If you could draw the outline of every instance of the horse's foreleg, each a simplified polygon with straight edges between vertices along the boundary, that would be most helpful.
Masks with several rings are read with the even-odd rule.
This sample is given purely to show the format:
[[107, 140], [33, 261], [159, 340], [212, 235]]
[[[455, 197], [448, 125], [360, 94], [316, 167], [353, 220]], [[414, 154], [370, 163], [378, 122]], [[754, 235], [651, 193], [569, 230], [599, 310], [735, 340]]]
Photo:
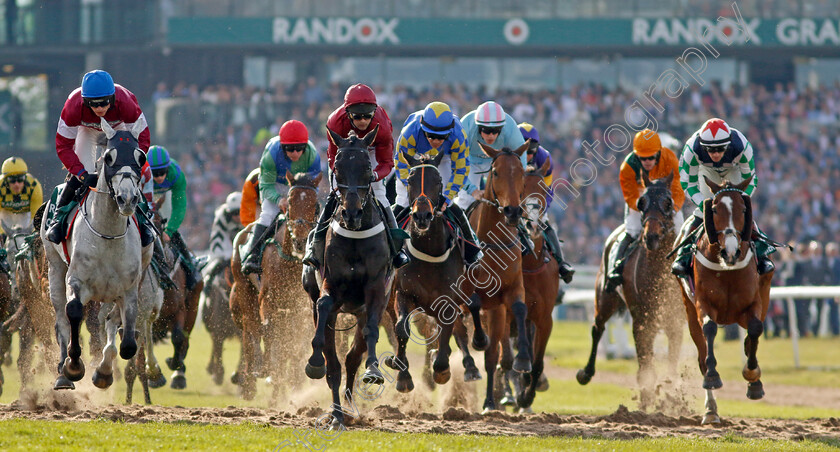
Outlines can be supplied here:
[[65, 284], [64, 280], [66, 269], [58, 270], [51, 264], [48, 271], [50, 284], [48, 286], [50, 297], [55, 313], [55, 328], [56, 338], [60, 356], [57, 367], [58, 376], [54, 385], [54, 389], [75, 389], [75, 386], [71, 380], [64, 375], [63, 368], [65, 362], [68, 357], [67, 352], [69, 341], [71, 327], [65, 311], [66, 298], [65, 291]]
[[130, 405], [133, 403], [133, 387], [135, 380], [137, 376], [137, 368], [135, 360], [128, 360], [125, 369], [124, 378], [126, 385], [126, 393], [125, 404]]
[[532, 412], [531, 407], [535, 397], [536, 390], [544, 369], [544, 358], [548, 340], [552, 330], [553, 324], [550, 317], [537, 319], [533, 341], [534, 347], [534, 357], [533, 368], [527, 386], [517, 399], [517, 404], [520, 408], [520, 412]]
[[704, 316], [703, 333], [706, 340], [707, 353], [705, 361], [706, 369], [703, 385], [703, 389], [717, 389], [723, 386], [719, 374], [716, 370], [716, 359], [714, 355], [714, 341], [719, 326], [708, 316]]
[[67, 289], [67, 297], [68, 301], [64, 308], [65, 315], [69, 323], [69, 342], [67, 346], [67, 357], [64, 362], [63, 373], [65, 377], [71, 381], [79, 381], [85, 375], [85, 366], [81, 359], [81, 348], [79, 340], [80, 326], [84, 316], [84, 305], [79, 296], [79, 283], [76, 278], [72, 278]]
[[501, 358], [500, 363], [496, 371], [496, 375], [497, 381], [494, 388], [494, 399], [504, 406], [512, 406], [516, 403], [515, 398], [511, 389], [510, 380], [511, 377], [518, 378], [519, 374], [512, 370], [514, 360], [512, 331], [510, 319], [505, 323], [502, 338], [500, 342]]
[[379, 337], [379, 326], [384, 309], [387, 302], [387, 293], [382, 293], [380, 288], [382, 283], [375, 281], [366, 289], [366, 295], [367, 317], [363, 331], [368, 353], [365, 363], [366, 369], [362, 377], [363, 384], [375, 384], [379, 385], [384, 384], [385, 380], [379, 368], [378, 356], [376, 354], [376, 348]]
[[462, 364], [464, 368], [464, 381], [469, 382], [479, 380], [482, 378], [479, 370], [476, 365], [474, 360], [469, 351], [469, 343], [467, 329], [463, 322], [463, 318], [459, 318], [454, 324], [454, 335], [456, 343], [463, 355]]
[[[359, 324], [356, 326], [352, 344], [345, 357], [346, 387], [345, 394], [352, 394], [355, 385], [357, 384], [356, 379], [356, 375], [363, 356], [367, 350], [367, 347], [365, 331], [367, 327], [365, 326], [365, 314], [361, 314], [357, 317]], [[366, 392], [362, 389], [362, 397], [366, 399], [369, 398], [363, 394]]]
[[[116, 340], [117, 331], [119, 327], [121, 310], [118, 304], [114, 304], [112, 309], [107, 316], [105, 321], [106, 343], [102, 351], [102, 358], [92, 377], [92, 380], [95, 386], [101, 389], [108, 388], [113, 382], [113, 362], [117, 355]], [[126, 340], [124, 335], [123, 341]]]
[[433, 364], [433, 375], [435, 382], [440, 385], [448, 382], [451, 377], [449, 361], [451, 353], [450, 339], [452, 335], [453, 329], [452, 323], [447, 323], [443, 322], [441, 329], [441, 333], [439, 337], [438, 351]]
[[747, 397], [753, 400], [761, 399], [764, 395], [763, 385], [760, 380], [761, 372], [756, 355], [759, 338], [763, 332], [763, 324], [757, 317], [751, 317], [748, 322], [747, 327], [747, 336], [744, 343], [745, 353], [748, 358], [742, 373], [744, 378], [749, 382], [747, 393]]
[[717, 412], [717, 406], [715, 398], [712, 389], [706, 389], [705, 409], [706, 411], [703, 418], [701, 422], [702, 425], [711, 424], [720, 424], [721, 422], [720, 418]]
[[394, 369], [399, 369], [396, 387], [399, 392], [404, 393], [412, 391], [414, 388], [413, 380], [409, 371], [409, 366], [406, 354], [406, 347], [410, 337], [410, 316], [408, 310], [408, 302], [398, 293], [396, 298], [399, 311], [399, 318], [395, 325], [395, 332], [397, 339], [397, 354], [396, 358], [392, 358], [391, 363], [385, 363]]
[[[323, 357], [325, 358], [326, 376], [327, 384], [331, 391], [332, 395], [333, 403], [331, 407], [333, 410], [333, 427], [341, 428], [344, 424], [344, 411], [341, 407], [340, 389], [341, 375], [341, 366], [336, 352], [335, 331], [336, 315], [327, 311], [323, 317], [327, 319], [323, 322], [325, 327], [323, 333]], [[351, 393], [346, 393], [349, 405], [354, 406]], [[320, 315], [318, 324], [322, 323]]]
[[532, 371], [531, 356], [531, 349], [530, 338], [527, 332], [527, 306], [521, 299], [517, 299], [513, 304], [511, 308], [516, 324], [518, 332], [517, 339], [517, 353], [512, 367], [514, 371], [524, 373]]
[[146, 349], [142, 344], [138, 350], [137, 354], [135, 356], [134, 361], [136, 361], [136, 367], [143, 391], [144, 399], [144, 403], [148, 405], [151, 404], [149, 380], [146, 363]]
[[488, 328], [490, 331], [490, 342], [488, 347], [485, 352], [485, 371], [487, 375], [487, 383], [485, 400], [483, 406], [484, 412], [497, 409], [493, 395], [494, 385], [494, 375], [499, 357], [499, 345], [502, 339], [503, 341], [504, 325], [506, 321], [506, 308], [503, 306], [499, 306], [487, 311], [488, 321]]
[[599, 277], [596, 292], [595, 303], [595, 315], [593, 324], [591, 330], [591, 337], [592, 341], [590, 353], [586, 366], [577, 372], [576, 377], [579, 384], [584, 385], [588, 384], [595, 373], [595, 366], [597, 355], [598, 346], [605, 331], [605, 326], [607, 322], [613, 315], [622, 301], [617, 294], [611, 293], [605, 293], [602, 288], [601, 277]]
[[489, 343], [489, 338], [482, 326], [480, 317], [481, 299], [479, 294], [473, 293], [469, 298], [469, 302], [468, 306], [474, 325], [474, 333], [472, 343], [473, 348], [478, 351], [485, 351]]
[[317, 302], [315, 309], [315, 315], [317, 322], [315, 334], [311, 343], [313, 352], [309, 359], [305, 369], [306, 375], [312, 379], [318, 379], [323, 378], [326, 372], [324, 353], [324, 349], [326, 342], [327, 322], [331, 314], [332, 309], [335, 302], [333, 297], [329, 295], [323, 295]]
[[654, 387], [656, 379], [653, 359], [654, 359], [653, 343], [657, 330], [651, 321], [650, 317], [641, 312], [631, 312], [633, 315], [633, 320], [632, 327], [637, 357], [639, 368], [637, 372], [637, 383], [640, 388], [640, 408], [645, 411], [653, 401], [654, 393]]
[[133, 290], [129, 290], [125, 295], [121, 306], [120, 307], [120, 312], [123, 330], [119, 352], [122, 359], [127, 360], [133, 358], [137, 351], [137, 336], [136, 323], [138, 311], [138, 296], [136, 285]]

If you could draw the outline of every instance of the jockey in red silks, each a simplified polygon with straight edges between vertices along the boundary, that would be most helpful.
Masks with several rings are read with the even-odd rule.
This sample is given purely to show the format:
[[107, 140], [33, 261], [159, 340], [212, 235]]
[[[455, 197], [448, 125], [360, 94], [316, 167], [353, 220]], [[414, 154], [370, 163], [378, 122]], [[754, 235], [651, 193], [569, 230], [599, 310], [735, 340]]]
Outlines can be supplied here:
[[[355, 84], [347, 89], [343, 104], [330, 114], [326, 127], [341, 136], [346, 138], [352, 129], [359, 137], [363, 137], [378, 125], [378, 132], [369, 151], [371, 165], [373, 169], [373, 179], [370, 187], [374, 194], [381, 213], [387, 221], [389, 229], [393, 232], [399, 229], [387, 198], [383, 179], [394, 170], [394, 147], [391, 120], [383, 107], [377, 105], [376, 96], [372, 89], [363, 84]], [[319, 269], [323, 260], [326, 234], [328, 223], [334, 214], [338, 201], [333, 184], [332, 175], [337, 148], [336, 144], [330, 141], [327, 153], [329, 162], [331, 191], [317, 225], [310, 234], [304, 263]], [[402, 249], [403, 237], [397, 234], [388, 234], [394, 268], [400, 268], [411, 260]]]
[[[114, 83], [110, 74], [101, 70], [94, 70], [84, 74], [81, 87], [76, 89], [68, 96], [59, 119], [55, 143], [57, 155], [69, 173], [65, 188], [56, 206], [56, 220], [47, 232], [47, 239], [54, 243], [61, 243], [66, 233], [66, 219], [69, 208], [61, 209], [71, 203], [79, 189], [85, 190], [96, 185], [95, 161], [104, 141], [104, 133], [101, 128], [100, 121], [104, 117], [115, 130], [129, 130], [137, 123], [144, 125], [138, 138], [139, 146], [144, 152], [148, 152], [150, 141], [150, 134], [145, 117], [134, 94], [122, 86]], [[136, 217], [140, 225], [141, 243], [144, 248], [154, 240], [154, 234], [143, 213], [138, 213]], [[152, 197], [151, 173], [147, 163], [143, 168], [143, 194], [148, 203]]]

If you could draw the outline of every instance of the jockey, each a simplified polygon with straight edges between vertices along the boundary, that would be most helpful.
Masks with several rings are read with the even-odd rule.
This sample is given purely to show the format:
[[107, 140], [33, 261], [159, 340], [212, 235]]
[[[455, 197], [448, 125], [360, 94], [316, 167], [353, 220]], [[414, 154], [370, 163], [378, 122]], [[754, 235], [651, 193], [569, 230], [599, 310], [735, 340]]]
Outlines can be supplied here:
[[[509, 115], [505, 113], [501, 106], [494, 102], [490, 101], [479, 105], [477, 109], [466, 114], [462, 119], [462, 124], [468, 140], [468, 147], [470, 151], [470, 158], [471, 170], [465, 183], [458, 195], [456, 202], [462, 209], [467, 210], [474, 201], [481, 198], [483, 194], [482, 183], [483, 176], [489, 171], [493, 160], [483, 152], [478, 143], [483, 143], [496, 149], [501, 149], [505, 147], [515, 150], [524, 144], [525, 140], [520, 132], [514, 119]], [[527, 157], [525, 153], [520, 158], [524, 169], [527, 165]]]
[[[42, 203], [43, 196], [42, 187], [38, 180], [28, 173], [28, 167], [21, 157], [10, 157], [3, 162], [0, 177], [0, 236], [6, 235], [1, 224], [22, 226], [27, 229], [31, 226], [36, 212]], [[11, 270], [9, 263], [6, 259], [6, 249], [0, 245], [0, 270], [8, 274]]]
[[[327, 121], [326, 127], [341, 136], [346, 138], [352, 129], [359, 137], [363, 137], [378, 125], [379, 129], [370, 150], [370, 161], [373, 168], [373, 180], [370, 186], [378, 202], [377, 203], [391, 233], [387, 235], [392, 257], [392, 263], [395, 268], [400, 268], [411, 260], [402, 248], [404, 233], [398, 228], [394, 215], [389, 206], [383, 179], [389, 175], [394, 167], [394, 149], [391, 120], [383, 107], [377, 105], [376, 96], [372, 89], [363, 84], [356, 84], [349, 87], [346, 91], [343, 104], [331, 113]], [[303, 262], [319, 269], [323, 260], [327, 227], [338, 206], [338, 200], [330, 177], [331, 190], [317, 225], [310, 234], [307, 246], [307, 252]], [[333, 170], [337, 147], [331, 138], [327, 150], [330, 172]]]
[[[690, 271], [691, 261], [696, 242], [696, 232], [703, 221], [703, 201], [713, 197], [710, 189], [706, 184], [703, 175], [716, 184], [723, 184], [726, 180], [736, 184], [753, 177], [744, 192], [751, 196], [757, 186], [757, 181], [752, 146], [741, 132], [731, 127], [722, 119], [712, 118], [707, 121], [686, 142], [680, 161], [680, 182], [687, 195], [697, 207], [693, 213], [694, 217], [685, 236], [694, 238], [683, 242], [677, 253], [677, 258], [671, 268], [672, 273], [680, 277], [687, 277]], [[776, 251], [774, 245], [758, 228], [754, 223], [752, 240], [755, 244], [758, 274], [763, 275], [776, 268], [768, 256]]]
[[163, 146], [155, 145], [149, 148], [148, 157], [148, 162], [151, 168], [154, 181], [154, 193], [156, 210], [165, 224], [162, 236], [163, 243], [172, 243], [174, 249], [180, 256], [180, 260], [185, 265], [186, 283], [186, 289], [190, 292], [201, 277], [196, 262], [178, 230], [184, 220], [187, 204], [187, 183], [185, 175], [177, 162], [171, 158], [169, 153]]
[[559, 269], [559, 273], [564, 282], [570, 283], [575, 272], [574, 268], [563, 259], [562, 250], [556, 234], [552, 228], [547, 216], [548, 208], [552, 201], [553, 163], [549, 152], [539, 144], [540, 140], [538, 130], [531, 124], [524, 122], [518, 125], [520, 131], [524, 140], [530, 140], [529, 147], [526, 152], [527, 164], [532, 167], [539, 168], [547, 161], [549, 162], [548, 170], [544, 177], [544, 181], [547, 192], [545, 197], [546, 201], [541, 219], [545, 239], [550, 253], [554, 256], [558, 263]]
[[620, 184], [625, 201], [624, 218], [625, 231], [611, 249], [607, 266], [608, 273], [605, 288], [608, 292], [615, 290], [623, 282], [623, 270], [630, 246], [640, 235], [643, 229], [642, 214], [637, 207], [637, 203], [644, 188], [642, 184], [642, 177], [645, 172], [651, 180], [658, 179], [672, 175], [671, 191], [675, 232], [677, 232], [684, 221], [681, 209], [685, 199], [679, 180], [678, 159], [672, 150], [662, 145], [659, 134], [649, 129], [644, 129], [635, 135], [633, 143], [633, 151], [627, 155], [620, 169]]
[[278, 134], [267, 143], [262, 155], [259, 174], [259, 187], [261, 200], [261, 212], [246, 246], [249, 251], [242, 263], [243, 274], [260, 273], [263, 249], [262, 242], [273, 235], [269, 227], [281, 213], [288, 211], [288, 200], [287, 195], [290, 188], [286, 179], [287, 170], [293, 174], [306, 173], [315, 178], [321, 171], [320, 156], [313, 143], [309, 141], [308, 130], [302, 122], [295, 120], [289, 120], [282, 125]]
[[209, 293], [213, 279], [224, 267], [224, 263], [229, 263], [233, 253], [232, 240], [242, 228], [239, 222], [240, 212], [240, 205], [242, 201], [242, 193], [237, 191], [227, 195], [226, 201], [215, 210], [213, 222], [211, 228], [209, 254], [211, 258], [210, 262], [203, 272], [206, 276], [204, 290]]
[[442, 102], [431, 102], [424, 109], [413, 113], [406, 119], [399, 137], [397, 153], [397, 175], [400, 183], [395, 184], [397, 196], [394, 211], [396, 216], [401, 218], [408, 213], [409, 199], [407, 189], [409, 170], [407, 157], [419, 158], [424, 155], [433, 157], [442, 152], [448, 156], [438, 165], [444, 181], [448, 173], [448, 181], [443, 191], [443, 202], [439, 207], [447, 217], [456, 224], [463, 234], [466, 243], [464, 259], [468, 267], [480, 259], [480, 249], [477, 245], [478, 241], [463, 210], [453, 201], [461, 189], [470, 171], [470, 157], [465, 133], [460, 121], [451, 111], [449, 106]]
[[240, 224], [244, 227], [254, 222], [259, 217], [257, 212], [260, 207], [259, 180], [260, 174], [260, 168], [256, 168], [248, 174], [242, 188], [241, 196], [241, 200], [239, 208], [239, 214]]
[[[69, 95], [61, 112], [56, 135], [56, 150], [59, 158], [70, 173], [65, 188], [56, 206], [56, 220], [47, 232], [47, 239], [59, 245], [66, 234], [66, 218], [72, 206], [67, 207], [80, 189], [85, 190], [96, 185], [97, 179], [95, 174], [89, 174], [95, 171], [98, 143], [105, 137], [100, 125], [100, 118], [104, 117], [114, 129], [130, 130], [137, 122], [144, 126], [138, 138], [139, 147], [145, 152], [149, 152], [150, 134], [145, 117], [133, 93], [119, 84], [114, 84], [112, 77], [106, 71], [94, 70], [85, 74], [82, 80], [82, 85]], [[149, 245], [154, 239], [154, 234], [143, 213], [135, 214], [138, 223], [143, 247]], [[148, 200], [150, 193], [144, 193]]]

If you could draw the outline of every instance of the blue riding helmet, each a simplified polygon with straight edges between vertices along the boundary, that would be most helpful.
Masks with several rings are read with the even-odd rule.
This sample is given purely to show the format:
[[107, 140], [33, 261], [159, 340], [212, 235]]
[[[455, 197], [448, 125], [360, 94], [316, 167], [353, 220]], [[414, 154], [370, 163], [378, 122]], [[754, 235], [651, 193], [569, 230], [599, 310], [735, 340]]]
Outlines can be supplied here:
[[421, 120], [421, 127], [425, 132], [433, 134], [448, 134], [454, 127], [455, 123], [454, 116], [449, 106], [445, 102], [430, 102], [425, 108]]
[[163, 146], [157, 145], [153, 145], [149, 147], [147, 155], [147, 160], [150, 166], [153, 171], [159, 169], [168, 168], [171, 160], [169, 153]]
[[112, 78], [110, 74], [101, 70], [94, 70], [85, 74], [83, 78], [81, 87], [82, 89], [81, 94], [83, 98], [100, 98], [110, 96], [115, 94], [115, 86]]
[[538, 130], [532, 124], [525, 122], [521, 122], [518, 126], [522, 135], [525, 140], [531, 139], [533, 143], [534, 142], [539, 142], [540, 140]]

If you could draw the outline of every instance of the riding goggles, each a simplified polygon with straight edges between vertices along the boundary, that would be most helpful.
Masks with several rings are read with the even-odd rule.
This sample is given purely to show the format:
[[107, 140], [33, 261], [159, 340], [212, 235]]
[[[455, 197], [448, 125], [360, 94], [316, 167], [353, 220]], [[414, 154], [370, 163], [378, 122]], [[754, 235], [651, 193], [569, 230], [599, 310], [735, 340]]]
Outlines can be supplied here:
[[4, 178], [11, 184], [12, 183], [24, 183], [26, 179], [26, 175], [25, 174], [21, 174], [19, 175], [8, 175]]
[[445, 140], [449, 137], [449, 133], [441, 134], [432, 133], [428, 132], [425, 132], [425, 136], [430, 140]]
[[660, 152], [658, 152], [648, 157], [638, 157], [640, 161], [649, 161], [658, 159], [660, 155]]
[[349, 117], [353, 120], [373, 119], [374, 113], [352, 113], [348, 112]]
[[84, 104], [91, 108], [100, 108], [105, 107], [111, 104], [111, 96], [101, 98], [84, 98]]
[[501, 133], [502, 127], [503, 126], [493, 127], [483, 126], [479, 126], [478, 129], [480, 133], [491, 135], [497, 135]]
[[307, 147], [307, 143], [303, 143], [299, 144], [291, 144], [281, 145], [282, 148], [284, 152], [289, 153], [296, 153], [300, 152], [301, 153], [305, 151]]
[[162, 177], [167, 175], [168, 171], [168, 167], [164, 167], [164, 168], [153, 169], [152, 171], [153, 177], [157, 178], [158, 177]]
[[726, 152], [729, 148], [729, 143], [725, 143], [727, 144], [713, 146], [707, 145], [701, 145], [702, 149], [707, 153], [711, 154], [712, 153], [721, 153]]

